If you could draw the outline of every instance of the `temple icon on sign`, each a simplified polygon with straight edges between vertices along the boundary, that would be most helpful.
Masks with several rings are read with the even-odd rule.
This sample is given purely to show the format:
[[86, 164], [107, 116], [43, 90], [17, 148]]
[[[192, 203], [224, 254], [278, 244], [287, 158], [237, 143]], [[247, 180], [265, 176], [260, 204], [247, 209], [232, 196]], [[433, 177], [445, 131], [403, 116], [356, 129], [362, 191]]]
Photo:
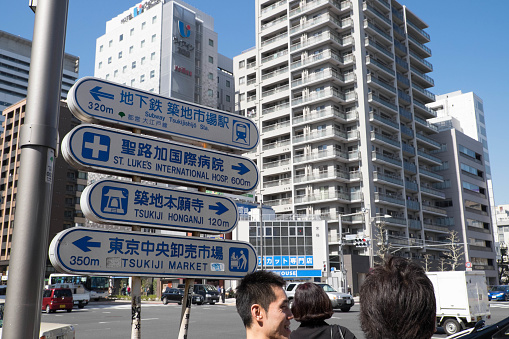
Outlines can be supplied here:
[[102, 190], [101, 206], [101, 210], [103, 213], [121, 215], [125, 215], [127, 212], [128, 201], [128, 197], [129, 193], [127, 189], [109, 186], [104, 186]]
[[110, 137], [104, 135], [88, 132], [84, 132], [83, 137], [82, 154], [83, 158], [107, 162], [109, 159], [110, 141]]
[[232, 137], [232, 141], [239, 144], [248, 145], [250, 144], [250, 126], [246, 123], [237, 120], [233, 120]]
[[247, 272], [249, 267], [248, 262], [248, 250], [244, 248], [240, 248], [232, 247], [229, 250], [229, 268], [231, 272]]

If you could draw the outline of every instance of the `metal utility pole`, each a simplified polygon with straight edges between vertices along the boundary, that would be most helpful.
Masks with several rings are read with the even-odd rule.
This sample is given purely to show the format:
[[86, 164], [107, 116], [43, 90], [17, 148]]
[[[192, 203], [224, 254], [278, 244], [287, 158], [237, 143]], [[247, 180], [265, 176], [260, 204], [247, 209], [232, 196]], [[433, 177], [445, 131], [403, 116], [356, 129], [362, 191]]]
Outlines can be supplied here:
[[3, 326], [3, 339], [39, 338], [43, 284], [45, 268], [48, 255], [48, 243], [53, 183], [55, 152], [57, 148], [59, 114], [68, 4], [68, 0], [42, 0], [38, 3], [35, 19], [28, 88], [25, 122], [22, 128], [19, 142], [21, 150], [19, 183], [16, 199], [15, 223], [9, 269], [9, 285], [6, 298], [6, 308]]

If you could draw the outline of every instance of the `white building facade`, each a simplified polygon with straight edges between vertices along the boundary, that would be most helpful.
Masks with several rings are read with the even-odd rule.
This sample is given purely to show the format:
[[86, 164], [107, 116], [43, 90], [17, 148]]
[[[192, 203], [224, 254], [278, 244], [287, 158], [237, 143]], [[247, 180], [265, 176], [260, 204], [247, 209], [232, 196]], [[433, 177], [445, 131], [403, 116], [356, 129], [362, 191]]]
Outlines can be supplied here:
[[428, 60], [432, 52], [425, 44], [430, 41], [426, 23], [397, 1], [331, 1], [256, 0], [256, 46], [234, 58], [237, 112], [255, 120], [259, 126], [261, 139], [258, 149], [246, 155], [258, 162], [261, 173], [261, 183], [257, 190], [258, 196], [278, 213], [318, 215], [328, 220], [328, 250], [331, 266], [340, 269], [339, 214], [351, 214], [342, 219], [342, 234], [357, 234], [371, 239], [371, 247], [344, 246], [344, 254], [373, 259], [375, 225], [385, 220], [388, 231], [388, 240], [399, 250], [394, 254], [420, 260], [425, 252], [437, 260], [445, 247], [440, 247], [449, 228], [446, 210], [435, 207], [445, 198], [444, 192], [433, 187], [445, 179], [432, 169], [443, 163], [431, 153], [442, 146], [431, 138], [438, 133], [438, 128], [426, 120], [436, 117], [436, 112], [425, 105], [436, 100], [428, 89], [435, 84], [428, 74], [434, 68]]
[[[220, 106], [229, 111], [233, 111], [233, 103], [226, 106], [226, 95], [233, 101], [232, 65], [230, 60], [217, 52], [218, 36], [214, 29], [214, 21], [212, 17], [181, 1], [175, 0], [147, 0], [125, 11], [106, 23], [106, 33], [97, 39], [96, 46], [95, 76], [100, 78], [194, 103], [216, 108]], [[225, 77], [230, 77], [230, 87], [226, 87], [227, 83]], [[219, 98], [224, 98], [225, 104], [219, 104]]]

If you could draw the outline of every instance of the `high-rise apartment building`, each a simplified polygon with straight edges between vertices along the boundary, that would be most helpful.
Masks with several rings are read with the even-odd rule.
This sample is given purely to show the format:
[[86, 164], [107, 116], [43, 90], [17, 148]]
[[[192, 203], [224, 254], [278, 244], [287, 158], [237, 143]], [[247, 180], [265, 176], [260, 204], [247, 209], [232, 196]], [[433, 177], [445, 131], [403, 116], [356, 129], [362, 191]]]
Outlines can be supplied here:
[[180, 0], [147, 0], [129, 9], [106, 23], [106, 33], [97, 39], [96, 47], [95, 76], [129, 86], [158, 93], [162, 95], [232, 112], [234, 108], [234, 92], [232, 60], [218, 53], [218, 36], [214, 29], [214, 18]]
[[376, 248], [374, 226], [384, 221], [388, 232], [388, 240], [396, 249], [394, 254], [412, 258], [421, 258], [424, 251], [437, 260], [445, 247], [438, 246], [448, 232], [446, 211], [437, 207], [446, 197], [440, 189], [419, 189], [441, 183], [445, 179], [432, 169], [443, 162], [431, 153], [442, 146], [430, 137], [438, 133], [438, 128], [426, 120], [437, 116], [426, 104], [435, 101], [435, 95], [427, 89], [435, 84], [428, 74], [434, 69], [428, 59], [432, 52], [426, 45], [430, 40], [426, 23], [405, 6], [396, 1], [328, 0], [301, 1], [293, 0], [256, 0], [256, 47], [234, 57], [234, 68], [237, 111], [257, 121], [261, 135], [259, 149], [246, 155], [258, 162], [262, 179], [256, 193], [278, 213], [315, 214], [328, 218], [329, 250], [330, 266], [340, 268], [339, 215], [348, 214], [342, 220], [342, 234], [359, 234], [371, 238], [370, 247], [344, 246], [344, 254], [371, 259]]
[[[27, 94], [29, 69], [30, 65], [32, 41], [31, 41], [9, 33], [0, 30], [0, 70], [1, 74], [0, 87], [0, 111], [26, 98]], [[62, 83], [62, 91], [61, 95], [62, 99], [66, 99], [67, 93], [78, 77], [79, 58], [65, 53]]]
[[[3, 115], [5, 119], [3, 123], [4, 131], [1, 137], [1, 156], [2, 162], [0, 178], [0, 226], [1, 236], [0, 243], [1, 247], [0, 254], [0, 271], [4, 278], [8, 271], [12, 241], [16, 203], [16, 198], [21, 150], [18, 143], [21, 127], [23, 125], [25, 116], [26, 100], [22, 100], [4, 110]], [[84, 226], [85, 220], [80, 208], [79, 201], [81, 194], [87, 183], [87, 173], [76, 170], [61, 157], [56, 157], [54, 172], [49, 241], [60, 231], [75, 226]], [[65, 102], [61, 102], [58, 131], [61, 138], [81, 122], [71, 114]], [[55, 270], [48, 261], [46, 271], [47, 275]]]

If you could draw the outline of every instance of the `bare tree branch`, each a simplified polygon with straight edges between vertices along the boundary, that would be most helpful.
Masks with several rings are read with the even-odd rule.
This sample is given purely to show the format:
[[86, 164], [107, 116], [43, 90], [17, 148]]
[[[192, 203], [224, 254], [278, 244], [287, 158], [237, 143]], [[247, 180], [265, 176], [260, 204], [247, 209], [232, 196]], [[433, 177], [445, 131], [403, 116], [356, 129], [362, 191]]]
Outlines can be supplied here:
[[450, 242], [446, 247], [450, 250], [444, 253], [447, 260], [447, 263], [450, 267], [451, 271], [455, 271], [460, 264], [461, 259], [464, 254], [463, 249], [463, 245], [459, 241], [458, 233], [452, 229], [446, 239]]
[[386, 223], [383, 219], [380, 223], [375, 223], [375, 236], [373, 240], [377, 246], [376, 255], [380, 258], [382, 262], [384, 261], [386, 256], [390, 254], [392, 247], [391, 243], [388, 242], [388, 231], [386, 227]]
[[431, 260], [431, 255], [429, 254], [424, 254], [423, 257], [424, 257], [425, 271], [428, 272], [429, 272], [430, 268]]

